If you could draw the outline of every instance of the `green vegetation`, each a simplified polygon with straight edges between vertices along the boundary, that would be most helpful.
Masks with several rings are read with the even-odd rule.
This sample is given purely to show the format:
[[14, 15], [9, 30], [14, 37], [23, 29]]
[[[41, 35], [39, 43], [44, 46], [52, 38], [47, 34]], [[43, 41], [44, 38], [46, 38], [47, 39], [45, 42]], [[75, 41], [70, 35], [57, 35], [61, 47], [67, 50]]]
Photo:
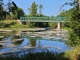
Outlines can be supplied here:
[[79, 3], [78, 5], [79, 0], [75, 0], [77, 1], [73, 0], [71, 4], [70, 2], [69, 4], [74, 6], [74, 7], [67, 11], [63, 11], [59, 16], [64, 16], [69, 17], [65, 20], [67, 21], [71, 21], [67, 23], [66, 23], [64, 27], [67, 28], [65, 27], [69, 28], [68, 42], [68, 45], [72, 46], [76, 46], [80, 45], [80, 14]]
[[73, 50], [70, 50], [66, 51], [64, 57], [69, 58], [71, 60], [80, 60], [80, 47], [78, 46], [79, 47], [74, 47]]
[[14, 30], [19, 29], [24, 29], [22, 28], [26, 29], [27, 28], [31, 28], [27, 25], [21, 25], [16, 21], [18, 20], [2, 20], [4, 21], [0, 21], [0, 28], [3, 29], [10, 29]]
[[17, 6], [13, 1], [9, 0], [10, 1], [6, 4], [3, 3], [3, 0], [1, 1], [0, 2], [1, 3], [3, 4], [0, 4], [0, 20], [9, 20], [13, 19], [11, 20], [16, 19], [20, 19], [20, 16], [23, 16], [25, 14], [23, 10], [24, 9], [22, 9], [18, 7]]
[[69, 60], [69, 59], [64, 57], [64, 53], [59, 54], [57, 53], [51, 52], [47, 51], [49, 52], [41, 52], [31, 53], [25, 54], [19, 57], [17, 54], [15, 55], [10, 56], [6, 57], [2, 58], [4, 57], [0, 57], [0, 60], [12, 60], [10, 59], [17, 60]]
[[74, 50], [69, 50], [64, 53], [59, 53], [59, 54], [55, 52], [56, 53], [52, 52], [48, 52], [50, 51], [44, 52], [40, 52], [32, 53], [30, 52], [26, 54], [24, 52], [24, 54], [20, 56], [19, 57], [17, 53], [13, 55], [9, 55], [4, 57], [0, 57], [0, 60], [12, 60], [10, 59], [15, 60], [26, 60], [24, 59], [29, 60], [80, 60], [80, 48], [78, 47], [74, 48], [72, 49]]
[[[0, 56], [0, 60], [12, 60], [10, 59], [17, 60], [23, 60], [27, 59], [28, 60], [33, 60], [31, 59], [36, 60], [80, 60], [80, 54], [79, 50], [80, 52], [80, 46], [79, 48], [80, 44], [80, 3], [78, 3], [80, 0], [72, 0], [72, 2], [70, 3], [66, 3], [72, 6], [74, 6], [74, 7], [67, 11], [65, 11], [61, 12], [58, 16], [65, 16], [69, 18], [65, 18], [67, 19], [65, 20], [70, 22], [61, 23], [61, 27], [62, 29], [66, 29], [69, 30], [68, 42], [66, 43], [70, 46], [73, 46], [74, 48], [74, 49], [70, 51], [66, 51], [65, 53], [61, 53], [59, 54], [50, 52], [32, 53], [27, 54], [20, 57], [15, 55], [16, 56], [1, 57]], [[20, 25], [16, 20], [20, 19], [20, 15], [21, 16], [27, 17], [25, 16], [34, 17], [49, 17], [47, 16], [42, 13], [43, 7], [43, 5], [42, 4], [38, 5], [35, 1], [34, 1], [30, 7], [29, 9], [28, 7], [28, 9], [30, 13], [27, 15], [24, 13], [23, 9], [18, 7], [13, 1], [11, 2], [10, 0], [8, 3], [8, 7], [5, 7], [9, 9], [7, 10], [5, 9], [4, 4], [2, 4], [0, 6], [0, 30], [1, 28], [4, 29], [19, 29], [37, 27], [50, 27], [55, 29], [57, 27], [57, 23], [51, 23], [53, 22], [48, 23], [44, 22], [46, 23], [39, 22], [33, 23], [35, 22], [31, 23], [33, 22], [27, 22], [27, 24], [24, 22], [22, 22], [26, 24], [27, 25]], [[38, 11], [37, 13], [38, 8], [39, 5], [39, 14]], [[36, 45], [34, 44], [33, 44], [34, 46]], [[33, 40], [32, 43], [34, 42]], [[1, 2], [3, 3], [3, 1]], [[77, 46], [79, 47], [76, 47]]]

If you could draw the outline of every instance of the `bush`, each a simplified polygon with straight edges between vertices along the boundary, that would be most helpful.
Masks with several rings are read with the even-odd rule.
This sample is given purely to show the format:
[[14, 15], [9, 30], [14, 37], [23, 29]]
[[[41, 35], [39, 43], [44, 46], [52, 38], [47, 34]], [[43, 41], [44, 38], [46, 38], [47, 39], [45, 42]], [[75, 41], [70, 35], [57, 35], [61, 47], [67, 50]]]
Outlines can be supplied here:
[[57, 23], [55, 22], [50, 22], [49, 25], [49, 27], [54, 29], [57, 28]]
[[76, 46], [78, 47], [74, 47], [73, 50], [70, 50], [66, 51], [64, 57], [69, 58], [71, 60], [80, 60], [80, 46]]
[[32, 52], [19, 56], [17, 54], [13, 55], [10, 55], [6, 57], [0, 57], [0, 60], [12, 60], [10, 59], [15, 60], [69, 60], [69, 59], [64, 57], [64, 53], [60, 53], [60, 54], [52, 52], [46, 51], [48, 52], [42, 52], [30, 53]]

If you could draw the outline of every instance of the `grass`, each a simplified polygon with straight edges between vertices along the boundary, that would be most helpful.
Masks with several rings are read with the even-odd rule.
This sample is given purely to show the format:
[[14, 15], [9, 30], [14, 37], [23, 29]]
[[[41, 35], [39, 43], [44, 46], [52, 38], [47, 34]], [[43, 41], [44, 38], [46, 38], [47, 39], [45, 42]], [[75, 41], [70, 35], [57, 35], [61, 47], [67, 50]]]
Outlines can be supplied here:
[[3, 20], [3, 23], [9, 24], [13, 22], [15, 22], [17, 24], [18, 23], [17, 20]]
[[[3, 25], [0, 29], [6, 30], [4, 29], [8, 30], [6, 29], [10, 30], [14, 30], [23, 29], [31, 28], [27, 25], [21, 25], [16, 21], [18, 20], [2, 20], [4, 21], [0, 21], [0, 22], [4, 24]], [[1, 25], [2, 25], [2, 24], [1, 24]]]
[[71, 28], [64, 27], [63, 29], [62, 27], [62, 30], [66, 30], [71, 31]]

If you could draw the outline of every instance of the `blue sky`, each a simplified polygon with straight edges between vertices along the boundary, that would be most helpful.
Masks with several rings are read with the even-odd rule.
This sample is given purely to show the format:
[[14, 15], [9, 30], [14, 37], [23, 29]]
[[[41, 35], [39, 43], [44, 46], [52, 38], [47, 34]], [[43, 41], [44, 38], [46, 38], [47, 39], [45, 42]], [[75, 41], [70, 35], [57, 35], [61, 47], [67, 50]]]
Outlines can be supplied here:
[[[34, 1], [38, 4], [42, 4], [44, 9], [43, 9], [42, 13], [45, 15], [50, 16], [54, 15], [55, 16], [59, 14], [60, 12], [60, 6], [64, 4], [65, 2], [66, 4], [66, 1], [70, 2], [67, 0], [11, 0], [15, 2], [17, 6], [23, 9], [26, 14], [29, 14], [28, 8], [31, 6], [32, 2], [34, 2]], [[61, 9], [64, 10], [62, 9], [67, 10], [71, 8], [71, 6], [67, 5], [66, 5]], [[8, 1], [9, 0], [4, 0], [5, 5]]]

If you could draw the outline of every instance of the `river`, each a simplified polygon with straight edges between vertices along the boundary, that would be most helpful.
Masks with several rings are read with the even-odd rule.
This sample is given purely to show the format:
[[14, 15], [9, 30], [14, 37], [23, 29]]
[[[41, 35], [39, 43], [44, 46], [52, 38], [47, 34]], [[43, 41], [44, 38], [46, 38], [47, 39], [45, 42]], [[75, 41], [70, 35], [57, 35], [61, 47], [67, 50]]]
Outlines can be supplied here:
[[0, 32], [0, 55], [3, 54], [9, 53], [13, 53], [20, 52], [18, 53], [25, 52], [36, 52], [47, 51], [51, 51], [59, 53], [64, 52], [67, 50], [71, 49], [71, 47], [70, 47], [66, 44], [67, 40], [67, 35], [68, 35], [67, 31], [49, 31], [35, 32], [26, 32], [16, 31], [18, 32], [12, 31], [6, 31], [8, 32], [2, 31], [4, 32]]

